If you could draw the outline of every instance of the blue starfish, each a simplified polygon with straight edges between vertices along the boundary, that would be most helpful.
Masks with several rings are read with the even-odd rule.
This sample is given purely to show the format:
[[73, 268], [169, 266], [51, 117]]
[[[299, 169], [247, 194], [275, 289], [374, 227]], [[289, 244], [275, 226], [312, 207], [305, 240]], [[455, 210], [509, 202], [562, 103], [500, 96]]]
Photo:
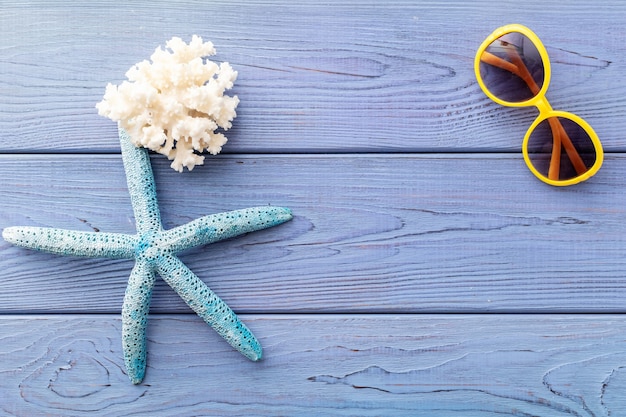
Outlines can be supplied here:
[[22, 247], [62, 255], [94, 258], [135, 259], [135, 265], [130, 275], [122, 309], [122, 337], [125, 363], [129, 378], [135, 384], [139, 384], [144, 378], [146, 367], [146, 339], [145, 335], [150, 301], [157, 272], [199, 316], [236, 349], [252, 361], [261, 360], [262, 354], [260, 343], [229, 307], [196, 276], [176, 255], [180, 252], [196, 246], [212, 243], [250, 232], [267, 228], [289, 221], [292, 217], [290, 209], [275, 207], [256, 207], [201, 217], [184, 225], [168, 230], [163, 230], [157, 200], [155, 183], [147, 149], [135, 147], [124, 130], [120, 130], [120, 140], [125, 171], [136, 223], [137, 235], [115, 233], [74, 231], [54, 228], [28, 227], [11, 227], [4, 229], [2, 235], [5, 240]]

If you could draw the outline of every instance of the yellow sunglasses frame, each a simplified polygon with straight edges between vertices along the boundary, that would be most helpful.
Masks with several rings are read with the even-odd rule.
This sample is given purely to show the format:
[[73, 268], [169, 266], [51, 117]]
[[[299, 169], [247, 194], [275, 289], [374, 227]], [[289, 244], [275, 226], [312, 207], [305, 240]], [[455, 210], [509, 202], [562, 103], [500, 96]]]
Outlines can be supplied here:
[[[584, 119], [572, 113], [553, 110], [545, 96], [550, 82], [551, 68], [547, 50], [537, 35], [531, 29], [519, 24], [509, 24], [501, 27], [492, 32], [483, 42], [478, 49], [474, 61], [474, 67], [476, 78], [481, 89], [491, 100], [501, 105], [509, 107], [522, 107], [535, 106], [539, 110], [539, 114], [526, 133], [522, 145], [522, 149], [524, 160], [530, 171], [543, 182], [555, 186], [569, 186], [586, 180], [593, 176], [601, 167], [604, 157], [602, 146], [596, 133]], [[511, 102], [505, 101], [492, 94], [485, 84], [480, 73], [481, 58], [488, 47], [498, 39], [509, 33], [519, 33], [527, 37], [535, 46], [541, 57], [544, 68], [544, 79], [543, 84], [538, 93], [529, 100], [521, 102]], [[593, 165], [581, 175], [565, 180], [553, 180], [540, 173], [532, 163], [528, 151], [528, 142], [533, 131], [541, 122], [554, 117], [568, 119], [579, 125], [589, 136], [596, 152], [596, 159]]]

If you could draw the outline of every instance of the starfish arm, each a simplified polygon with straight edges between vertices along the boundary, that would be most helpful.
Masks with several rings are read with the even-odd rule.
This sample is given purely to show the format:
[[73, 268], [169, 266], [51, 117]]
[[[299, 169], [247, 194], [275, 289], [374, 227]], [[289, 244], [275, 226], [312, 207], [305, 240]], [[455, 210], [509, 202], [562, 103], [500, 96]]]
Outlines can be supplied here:
[[255, 207], [205, 216], [197, 219], [186, 224], [164, 232], [163, 237], [168, 244], [171, 250], [177, 253], [186, 249], [234, 237], [243, 234], [275, 226], [290, 220], [294, 217], [289, 209], [278, 207]]
[[128, 188], [135, 217], [137, 230], [140, 234], [149, 230], [161, 230], [162, 228], [154, 178], [148, 152], [145, 148], [135, 146], [131, 141], [130, 137], [126, 131], [120, 128], [119, 133], [123, 162], [127, 180]]
[[260, 360], [262, 356], [262, 349], [260, 344], [253, 334], [239, 319], [229, 306], [224, 302], [173, 254], [168, 254], [159, 258], [156, 265], [156, 270], [161, 276], [196, 313], [232, 346], [245, 356], [254, 361]]
[[95, 258], [97, 257], [119, 259], [129, 259], [134, 257], [135, 245], [135, 238], [131, 235], [113, 233], [76, 231], [52, 228], [31, 227], [21, 226], [4, 228], [2, 235], [6, 241], [18, 246], [50, 253], [68, 256], [74, 256]]
[[122, 309], [122, 340], [125, 364], [129, 378], [133, 384], [138, 384], [143, 381], [146, 369], [146, 332], [149, 308], [156, 275], [153, 268], [146, 261], [139, 259], [135, 265], [130, 275]]

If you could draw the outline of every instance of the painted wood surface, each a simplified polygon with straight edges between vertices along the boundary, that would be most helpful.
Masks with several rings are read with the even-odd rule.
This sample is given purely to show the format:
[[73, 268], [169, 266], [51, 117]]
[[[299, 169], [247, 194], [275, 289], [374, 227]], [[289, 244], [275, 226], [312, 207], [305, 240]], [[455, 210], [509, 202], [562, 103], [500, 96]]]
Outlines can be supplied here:
[[129, 386], [123, 371], [119, 336], [121, 323], [118, 316], [18, 316], [0, 318], [0, 374], [2, 378], [0, 389], [4, 402], [0, 409], [10, 416], [100, 416], [140, 415], [163, 416], [182, 415], [257, 416], [311, 415], [320, 416], [502, 416], [618, 416], [626, 407], [625, 343], [626, 323], [623, 316], [495, 315], [374, 315], [301, 315], [243, 316], [265, 346], [266, 358], [258, 363], [245, 361], [196, 317], [184, 315], [152, 317], [149, 329], [149, 357], [147, 378], [141, 386]]
[[[185, 256], [184, 261], [236, 310], [248, 312], [465, 312], [469, 311], [532, 312], [622, 312], [626, 291], [623, 280], [626, 227], [622, 191], [626, 185], [626, 157], [612, 153], [600, 173], [586, 185], [557, 189], [536, 181], [517, 155], [457, 155], [437, 156], [413, 155], [251, 156], [224, 156], [184, 176], [170, 170], [166, 158], [153, 157], [163, 219], [169, 229], [203, 215], [262, 204], [290, 207], [297, 217], [291, 222], [269, 230], [198, 249]], [[119, 156], [58, 156], [0, 157], [0, 175], [8, 178], [0, 187], [5, 199], [0, 226], [25, 225], [133, 233], [132, 211]], [[0, 306], [3, 312], [118, 311], [132, 262], [63, 258], [17, 248], [0, 243], [0, 268], [5, 276]], [[188, 312], [184, 303], [161, 281], [154, 296], [153, 312]]]
[[[189, 310], [162, 281], [156, 286], [149, 329], [149, 370], [144, 384], [132, 387], [123, 372], [119, 315], [130, 262], [63, 258], [19, 249], [0, 242], [0, 414], [11, 416], [300, 416], [626, 416], [626, 365], [624, 189], [626, 174], [626, 91], [625, 2], [612, 0], [592, 5], [587, 1], [347, 1], [334, 2], [155, 0], [70, 2], [35, 0], [0, 2], [0, 229], [14, 225], [52, 226], [91, 231], [131, 232], [134, 224], [114, 124], [97, 115], [95, 108], [108, 82], [120, 83], [126, 70], [171, 37], [198, 34], [215, 43], [219, 60], [229, 61], [240, 73], [234, 91], [242, 101], [224, 155], [207, 158], [206, 165], [184, 174], [175, 173], [161, 156], [152, 157], [165, 225], [170, 228], [205, 214], [265, 204], [291, 207], [295, 220], [272, 229], [195, 250], [183, 256], [186, 264], [239, 313], [263, 343], [266, 358], [259, 364], [245, 361]], [[476, 47], [495, 27], [512, 22], [527, 24], [542, 38], [552, 59], [553, 72], [548, 97], [553, 107], [580, 114], [597, 130], [607, 152], [605, 165], [593, 179], [579, 186], [557, 189], [540, 183], [527, 170], [520, 155], [521, 139], [537, 113], [532, 109], [506, 109], [486, 99], [475, 83], [472, 64]]]
[[172, 36], [190, 37], [194, 32], [215, 43], [219, 60], [229, 61], [240, 74], [234, 90], [242, 100], [226, 152], [449, 151], [519, 151], [524, 133], [537, 113], [531, 109], [504, 109], [486, 99], [474, 80], [473, 59], [477, 46], [496, 26], [516, 22], [531, 26], [544, 41], [553, 60], [553, 77], [548, 95], [554, 107], [581, 114], [597, 130], [608, 150], [626, 150], [624, 103], [626, 87], [621, 81], [626, 70], [626, 47], [622, 36], [625, 6], [622, 0], [608, 0], [590, 10], [589, 1], [429, 1], [341, 1], [326, 3], [315, 1], [126, 1], [97, 0], [82, 4], [45, 0], [27, 3], [5, 1], [0, 19], [4, 44], [0, 58], [0, 76], [2, 83], [0, 130], [23, 140], [3, 140], [0, 151], [117, 151], [116, 126], [98, 115], [94, 107], [101, 98], [107, 82], [120, 83], [131, 64], [147, 59], [156, 47]]

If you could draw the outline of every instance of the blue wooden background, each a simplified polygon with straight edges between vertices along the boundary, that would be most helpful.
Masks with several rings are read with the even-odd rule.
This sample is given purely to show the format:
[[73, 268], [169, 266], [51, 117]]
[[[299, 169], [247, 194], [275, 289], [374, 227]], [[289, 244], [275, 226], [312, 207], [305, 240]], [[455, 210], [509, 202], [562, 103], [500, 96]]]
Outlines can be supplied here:
[[[396, 416], [626, 416], [626, 208], [626, 34], [626, 3], [622, 1], [369, 1], [126, 1], [95, 0], [88, 2], [37, 0], [26, 2], [0, 1], [0, 227], [30, 225], [131, 233], [134, 226], [115, 125], [94, 110], [108, 82], [120, 83], [126, 70], [173, 36], [198, 34], [217, 45], [217, 61], [228, 61], [240, 72], [234, 91], [242, 100], [224, 152], [190, 173], [175, 173], [162, 155], [152, 156], [165, 225], [170, 228], [205, 214], [265, 204], [291, 207], [296, 218], [288, 224], [189, 252], [182, 259], [246, 321], [265, 347], [265, 359], [258, 364], [245, 360], [200, 320], [161, 280], [157, 285], [150, 316], [148, 372], [144, 384], [132, 386], [124, 373], [120, 331], [121, 303], [132, 261], [60, 258], [0, 244], [0, 414], [11, 416]], [[553, 188], [535, 179], [522, 161], [521, 142], [537, 111], [499, 107], [483, 95], [475, 82], [472, 65], [476, 47], [495, 27], [515, 22], [529, 26], [544, 40], [554, 66], [548, 97], [553, 107], [582, 115], [597, 131], [608, 155], [601, 171], [587, 183], [567, 188]]]

